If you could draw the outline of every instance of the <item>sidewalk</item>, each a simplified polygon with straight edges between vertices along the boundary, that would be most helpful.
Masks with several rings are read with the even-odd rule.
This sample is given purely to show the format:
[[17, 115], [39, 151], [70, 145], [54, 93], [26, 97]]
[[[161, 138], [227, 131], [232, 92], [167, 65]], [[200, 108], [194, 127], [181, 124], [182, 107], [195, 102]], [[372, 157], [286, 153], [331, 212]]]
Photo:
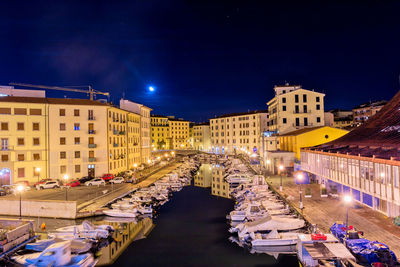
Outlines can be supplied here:
[[[364, 232], [365, 238], [372, 240], [377, 240], [388, 245], [395, 253], [399, 258], [400, 254], [400, 227], [396, 226], [392, 223], [392, 219], [387, 217], [380, 213], [355, 203], [349, 210], [349, 225], [353, 225], [359, 230]], [[302, 185], [303, 197], [303, 215], [311, 224], [317, 224], [322, 231], [327, 232], [332, 224], [337, 221], [345, 222], [346, 218], [346, 208], [343, 204], [340, 199], [326, 198], [321, 198], [320, 193], [320, 185], [316, 184]], [[299, 210], [299, 186], [294, 183], [293, 178], [283, 177], [283, 191], [281, 194], [290, 198], [290, 202]], [[280, 176], [272, 176], [266, 180], [279, 192], [280, 180]], [[305, 188], [311, 188], [312, 198], [304, 198]]]

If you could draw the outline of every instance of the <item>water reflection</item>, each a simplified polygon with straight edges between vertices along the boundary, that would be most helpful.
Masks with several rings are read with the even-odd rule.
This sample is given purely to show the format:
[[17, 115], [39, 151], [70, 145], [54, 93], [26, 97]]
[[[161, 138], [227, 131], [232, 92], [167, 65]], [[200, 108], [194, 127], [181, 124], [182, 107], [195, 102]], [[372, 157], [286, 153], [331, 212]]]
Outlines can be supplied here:
[[218, 196], [226, 198], [230, 198], [230, 188], [229, 184], [224, 180], [225, 172], [225, 166], [218, 164], [205, 164], [203, 163], [200, 168], [197, 174], [194, 178], [194, 185], [199, 187], [210, 188], [212, 195]]

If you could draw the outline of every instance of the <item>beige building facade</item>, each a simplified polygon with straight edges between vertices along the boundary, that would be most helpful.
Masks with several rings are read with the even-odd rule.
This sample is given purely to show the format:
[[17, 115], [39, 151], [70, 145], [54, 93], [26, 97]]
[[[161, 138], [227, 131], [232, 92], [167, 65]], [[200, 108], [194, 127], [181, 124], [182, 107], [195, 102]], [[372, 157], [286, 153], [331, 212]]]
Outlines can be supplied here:
[[275, 97], [268, 102], [269, 124], [269, 131], [270, 131], [282, 134], [300, 129], [310, 127], [323, 126], [325, 125], [324, 116], [324, 94], [309, 90], [306, 90], [297, 85], [291, 86], [287, 84], [283, 86], [274, 86], [275, 93]]
[[229, 154], [244, 153], [251, 154], [253, 153], [260, 154], [261, 143], [260, 138], [263, 132], [268, 130], [268, 116], [267, 111], [250, 111], [252, 112], [239, 113], [223, 115], [210, 120], [211, 146], [211, 152], [219, 154]]
[[201, 123], [197, 124], [193, 124], [193, 149], [200, 151], [209, 152], [211, 151], [211, 146], [210, 127], [210, 123]]

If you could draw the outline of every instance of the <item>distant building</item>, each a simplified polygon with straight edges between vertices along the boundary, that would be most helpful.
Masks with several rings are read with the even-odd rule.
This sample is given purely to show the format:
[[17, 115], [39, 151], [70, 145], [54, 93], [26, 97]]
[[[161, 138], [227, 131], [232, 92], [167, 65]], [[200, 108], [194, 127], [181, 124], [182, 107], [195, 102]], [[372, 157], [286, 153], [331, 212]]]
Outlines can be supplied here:
[[151, 144], [153, 151], [157, 150], [172, 149], [189, 149], [191, 148], [190, 144], [189, 127], [190, 122], [182, 119], [177, 119], [173, 116], [151, 115]]
[[334, 115], [332, 113], [328, 112], [324, 112], [324, 126], [330, 126], [330, 127], [334, 125]]
[[353, 123], [358, 126], [365, 122], [366, 121], [372, 116], [376, 114], [383, 106], [387, 104], [387, 101], [383, 100], [380, 101], [370, 102], [362, 104], [358, 106], [353, 109]]
[[343, 129], [348, 129], [352, 127], [353, 123], [353, 111], [349, 110], [345, 110], [336, 109], [328, 111], [328, 112], [333, 113], [334, 119], [333, 127]]
[[209, 123], [204, 123], [194, 124], [193, 127], [193, 149], [201, 151], [210, 152], [211, 150], [211, 144], [210, 127], [210, 123], [208, 122]]
[[230, 154], [243, 153], [250, 154], [254, 153], [259, 155], [261, 146], [260, 137], [263, 132], [268, 130], [268, 122], [267, 111], [251, 111], [247, 112], [222, 115], [209, 120], [210, 121], [211, 143], [211, 151], [218, 154]]
[[1, 86], [0, 84], [0, 97], [2, 96], [6, 96], [25, 97], [32, 97], [45, 98], [46, 96], [46, 91], [44, 90], [21, 89], [15, 89], [14, 86]]
[[294, 85], [294, 86], [286, 84], [286, 85], [274, 87], [275, 93], [275, 97], [268, 102], [269, 124], [269, 131], [275, 132], [279, 134], [282, 134], [300, 129], [310, 127], [323, 126], [325, 125], [324, 116], [324, 94], [309, 90], [304, 89], [299, 85]]
[[[400, 125], [400, 91], [380, 111], [363, 124], [339, 139], [322, 145], [301, 149], [301, 169], [307, 172], [331, 193], [349, 194], [359, 203], [378, 211], [390, 217], [400, 216]], [[373, 114], [380, 105], [375, 105], [372, 110], [367, 107], [361, 107], [357, 109], [355, 115], [365, 116], [366, 112], [358, 112], [364, 108]]]

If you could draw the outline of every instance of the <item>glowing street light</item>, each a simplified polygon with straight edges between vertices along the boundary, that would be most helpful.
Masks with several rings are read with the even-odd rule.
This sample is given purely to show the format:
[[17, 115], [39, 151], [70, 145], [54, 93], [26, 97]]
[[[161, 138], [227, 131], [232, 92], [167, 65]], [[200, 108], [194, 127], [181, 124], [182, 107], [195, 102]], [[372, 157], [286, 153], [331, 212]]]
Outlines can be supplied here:
[[166, 153], [163, 155], [166, 157], [168, 157], [168, 154]]
[[350, 195], [345, 195], [343, 198], [343, 200], [346, 206], [346, 236], [347, 238], [349, 226], [348, 224], [349, 212], [349, 208], [352, 202], [352, 196]]
[[272, 163], [271, 162], [269, 159], [265, 162], [268, 164]]
[[36, 175], [37, 173], [38, 179], [38, 183], [40, 178], [40, 174], [41, 168], [40, 167], [36, 167], [35, 170]]
[[173, 151], [172, 150], [171, 155], [174, 155], [176, 153]]
[[299, 183], [299, 207], [302, 211], [303, 208], [302, 193], [301, 183], [304, 177], [303, 174], [300, 173], [296, 175], [296, 178]]
[[282, 165], [283, 164], [279, 165], [280, 181], [280, 191], [281, 193], [283, 189], [282, 178], [282, 174], [284, 170], [284, 166]]
[[65, 181], [65, 186], [66, 190], [65, 193], [66, 191], [65, 199], [67, 202], [68, 198], [68, 189], [67, 182], [69, 178], [68, 174], [65, 174], [63, 177]]
[[18, 185], [17, 188], [16, 188], [19, 193], [20, 196], [19, 201], [19, 219], [23, 218], [22, 217], [22, 193], [24, 189], [24, 186], [22, 185]]

